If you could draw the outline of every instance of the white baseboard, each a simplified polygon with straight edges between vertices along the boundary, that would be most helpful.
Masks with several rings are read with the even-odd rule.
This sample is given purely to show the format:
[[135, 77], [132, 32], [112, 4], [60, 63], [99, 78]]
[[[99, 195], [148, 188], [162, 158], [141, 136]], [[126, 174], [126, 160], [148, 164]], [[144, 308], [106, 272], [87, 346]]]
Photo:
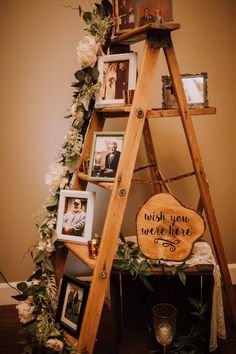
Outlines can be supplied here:
[[[0, 306], [5, 305], [10, 305], [15, 304], [15, 305], [19, 302], [17, 301], [11, 297], [18, 294], [17, 290], [15, 290], [9, 286], [5, 283], [0, 283]], [[17, 282], [13, 282], [9, 284], [16, 289]]]
[[236, 264], [228, 264], [230, 274], [231, 278], [232, 284], [236, 285]]
[[[16, 295], [19, 293], [18, 292], [10, 287], [6, 284], [4, 283], [0, 283], [0, 306], [5, 305], [17, 304], [18, 302], [11, 297], [12, 295]], [[230, 264], [228, 265], [232, 283], [236, 285], [236, 264]], [[16, 287], [16, 284], [19, 282], [17, 282], [10, 283], [11, 286]], [[89, 278], [85, 280], [91, 280], [91, 277], [89, 277]]]

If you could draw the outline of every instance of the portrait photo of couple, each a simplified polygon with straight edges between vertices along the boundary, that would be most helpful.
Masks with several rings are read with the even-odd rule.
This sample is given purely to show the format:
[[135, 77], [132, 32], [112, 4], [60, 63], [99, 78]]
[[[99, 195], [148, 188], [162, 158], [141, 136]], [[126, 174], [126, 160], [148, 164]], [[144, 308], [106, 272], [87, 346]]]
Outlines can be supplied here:
[[95, 105], [96, 108], [101, 108], [106, 106], [119, 105], [123, 105], [125, 101], [124, 97], [126, 93], [130, 90], [135, 90], [136, 85], [137, 73], [137, 53], [133, 52], [125, 53], [114, 54], [99, 56], [98, 59], [99, 81], [102, 85], [99, 97], [97, 97]]
[[109, 62], [105, 63], [104, 66], [103, 78], [102, 87], [102, 99], [107, 100], [123, 99], [123, 90], [127, 90], [128, 88], [128, 81], [129, 65], [129, 61], [127, 60], [123, 60], [125, 61]]
[[123, 132], [111, 133], [113, 132], [107, 133], [97, 132], [94, 136], [92, 152], [90, 160], [91, 161], [89, 169], [89, 177], [91, 180], [112, 181], [114, 180], [118, 166], [123, 144]]
[[162, 24], [162, 23], [172, 21], [172, 0], [115, 0], [115, 8], [116, 28], [116, 34], [120, 34], [133, 29], [139, 27], [143, 26], [149, 23]]

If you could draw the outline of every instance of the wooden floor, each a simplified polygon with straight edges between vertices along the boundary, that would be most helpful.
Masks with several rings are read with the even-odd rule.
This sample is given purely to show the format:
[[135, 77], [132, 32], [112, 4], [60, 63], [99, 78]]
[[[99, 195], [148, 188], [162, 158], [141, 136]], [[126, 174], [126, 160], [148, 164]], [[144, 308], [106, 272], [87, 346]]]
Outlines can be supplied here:
[[[9, 305], [7, 306], [0, 306], [0, 354], [20, 354], [22, 349], [26, 343], [26, 339], [25, 335], [20, 333], [20, 327], [17, 315], [17, 312], [14, 305]], [[110, 330], [111, 326], [110, 319], [109, 307], [105, 305], [102, 316], [98, 334], [98, 339], [95, 346], [94, 354], [114, 354], [113, 345], [114, 344], [113, 339], [110, 334]], [[134, 330], [130, 329], [128, 333], [126, 332], [125, 338], [123, 337], [120, 343], [119, 354], [143, 354], [149, 352], [146, 343], [143, 339], [142, 335], [138, 336], [137, 327], [136, 325]], [[227, 332], [227, 340], [219, 340], [217, 349], [213, 354], [236, 354], [236, 333], [230, 322], [228, 307], [227, 303], [225, 303], [225, 312]]]

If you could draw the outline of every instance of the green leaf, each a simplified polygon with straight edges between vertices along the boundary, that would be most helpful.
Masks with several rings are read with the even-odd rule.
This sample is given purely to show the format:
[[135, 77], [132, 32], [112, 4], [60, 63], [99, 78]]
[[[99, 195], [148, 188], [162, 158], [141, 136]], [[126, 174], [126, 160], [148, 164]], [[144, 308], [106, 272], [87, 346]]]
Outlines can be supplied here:
[[28, 286], [26, 282], [21, 282], [17, 284], [17, 289], [22, 292], [25, 292], [28, 288]]
[[102, 6], [106, 12], [107, 15], [111, 15], [113, 11], [113, 7], [109, 0], [102, 0], [101, 3]]
[[76, 71], [74, 75], [75, 77], [78, 81], [84, 81], [85, 77], [85, 72], [83, 70], [79, 70], [77, 71]]
[[188, 297], [188, 299], [191, 304], [195, 309], [199, 311], [200, 307], [200, 304], [198, 299], [193, 299], [195, 298]]
[[204, 303], [201, 307], [200, 313], [201, 317], [203, 315], [207, 312], [208, 308], [208, 304], [206, 303]]
[[12, 295], [11, 297], [18, 301], [23, 301], [27, 299], [29, 297], [25, 294], [21, 294], [17, 295]]
[[83, 17], [84, 20], [86, 24], [90, 24], [88, 23], [91, 22], [92, 18], [92, 13], [90, 12], [84, 12], [82, 17]]
[[97, 67], [95, 65], [92, 69], [92, 76], [93, 80], [97, 80], [99, 76], [99, 71]]
[[121, 232], [120, 235], [121, 236], [119, 236], [122, 242], [125, 243], [126, 243], [126, 241], [124, 236]]
[[50, 205], [45, 208], [50, 212], [53, 212], [57, 210], [58, 206], [58, 204], [53, 204], [55, 205]]
[[51, 260], [48, 258], [47, 257], [43, 263], [43, 265], [46, 271], [47, 270], [53, 272], [54, 270]]
[[41, 269], [37, 269], [35, 273], [30, 276], [27, 281], [32, 281], [34, 279], [39, 279], [42, 273], [42, 270]]
[[178, 271], [177, 273], [180, 280], [185, 287], [186, 284], [186, 276], [185, 272]]
[[40, 250], [36, 255], [34, 258], [34, 261], [36, 264], [42, 262], [45, 258], [46, 256], [44, 251]]
[[25, 331], [29, 332], [33, 332], [36, 328], [37, 327], [37, 323], [36, 319], [33, 320], [28, 322], [22, 325], [22, 328], [23, 332]]
[[154, 292], [155, 291], [151, 284], [147, 279], [148, 278], [143, 277], [142, 280], [144, 284], [147, 288], [148, 290], [149, 288], [149, 290]]
[[131, 241], [127, 241], [126, 243], [130, 249], [131, 248], [135, 245], [135, 242]]

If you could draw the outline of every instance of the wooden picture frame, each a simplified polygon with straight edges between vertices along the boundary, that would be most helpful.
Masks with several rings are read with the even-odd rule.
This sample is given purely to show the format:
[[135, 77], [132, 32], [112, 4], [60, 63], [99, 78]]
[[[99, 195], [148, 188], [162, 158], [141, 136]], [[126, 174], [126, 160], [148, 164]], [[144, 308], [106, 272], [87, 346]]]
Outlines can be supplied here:
[[123, 91], [134, 90], [136, 85], [137, 69], [137, 53], [124, 53], [120, 54], [107, 55], [98, 57], [99, 80], [102, 84], [100, 96], [96, 101], [95, 108], [101, 108], [106, 106], [119, 105], [123, 105], [125, 101]]
[[[126, 32], [150, 22], [158, 24], [173, 21], [172, 16], [172, 0], [113, 0], [113, 5], [115, 21], [115, 36]], [[147, 14], [145, 9], [148, 9], [149, 13]], [[145, 13], [147, 15], [144, 19]]]
[[[206, 72], [196, 74], [182, 74], [181, 77], [188, 105], [191, 107], [200, 106], [204, 107], [208, 106], [208, 89], [207, 80], [208, 76]], [[176, 99], [172, 82], [170, 76], [162, 76], [162, 108], [177, 108], [178, 104]]]
[[95, 192], [72, 190], [61, 190], [60, 193], [59, 205], [57, 221], [57, 226], [56, 230], [57, 234], [57, 238], [59, 241], [79, 243], [82, 244], [87, 244], [88, 240], [90, 240], [92, 236], [92, 230], [94, 209], [95, 197]]
[[92, 181], [105, 181], [110, 182], [114, 181], [122, 149], [123, 144], [124, 132], [95, 132], [94, 134], [89, 166], [88, 175], [88, 179]]
[[68, 333], [75, 337], [78, 337], [81, 327], [84, 313], [89, 291], [90, 286], [88, 282], [81, 281], [77, 279], [72, 278], [66, 275], [63, 275], [60, 291], [59, 299], [56, 314], [56, 322], [60, 324], [61, 328], [65, 329]]

